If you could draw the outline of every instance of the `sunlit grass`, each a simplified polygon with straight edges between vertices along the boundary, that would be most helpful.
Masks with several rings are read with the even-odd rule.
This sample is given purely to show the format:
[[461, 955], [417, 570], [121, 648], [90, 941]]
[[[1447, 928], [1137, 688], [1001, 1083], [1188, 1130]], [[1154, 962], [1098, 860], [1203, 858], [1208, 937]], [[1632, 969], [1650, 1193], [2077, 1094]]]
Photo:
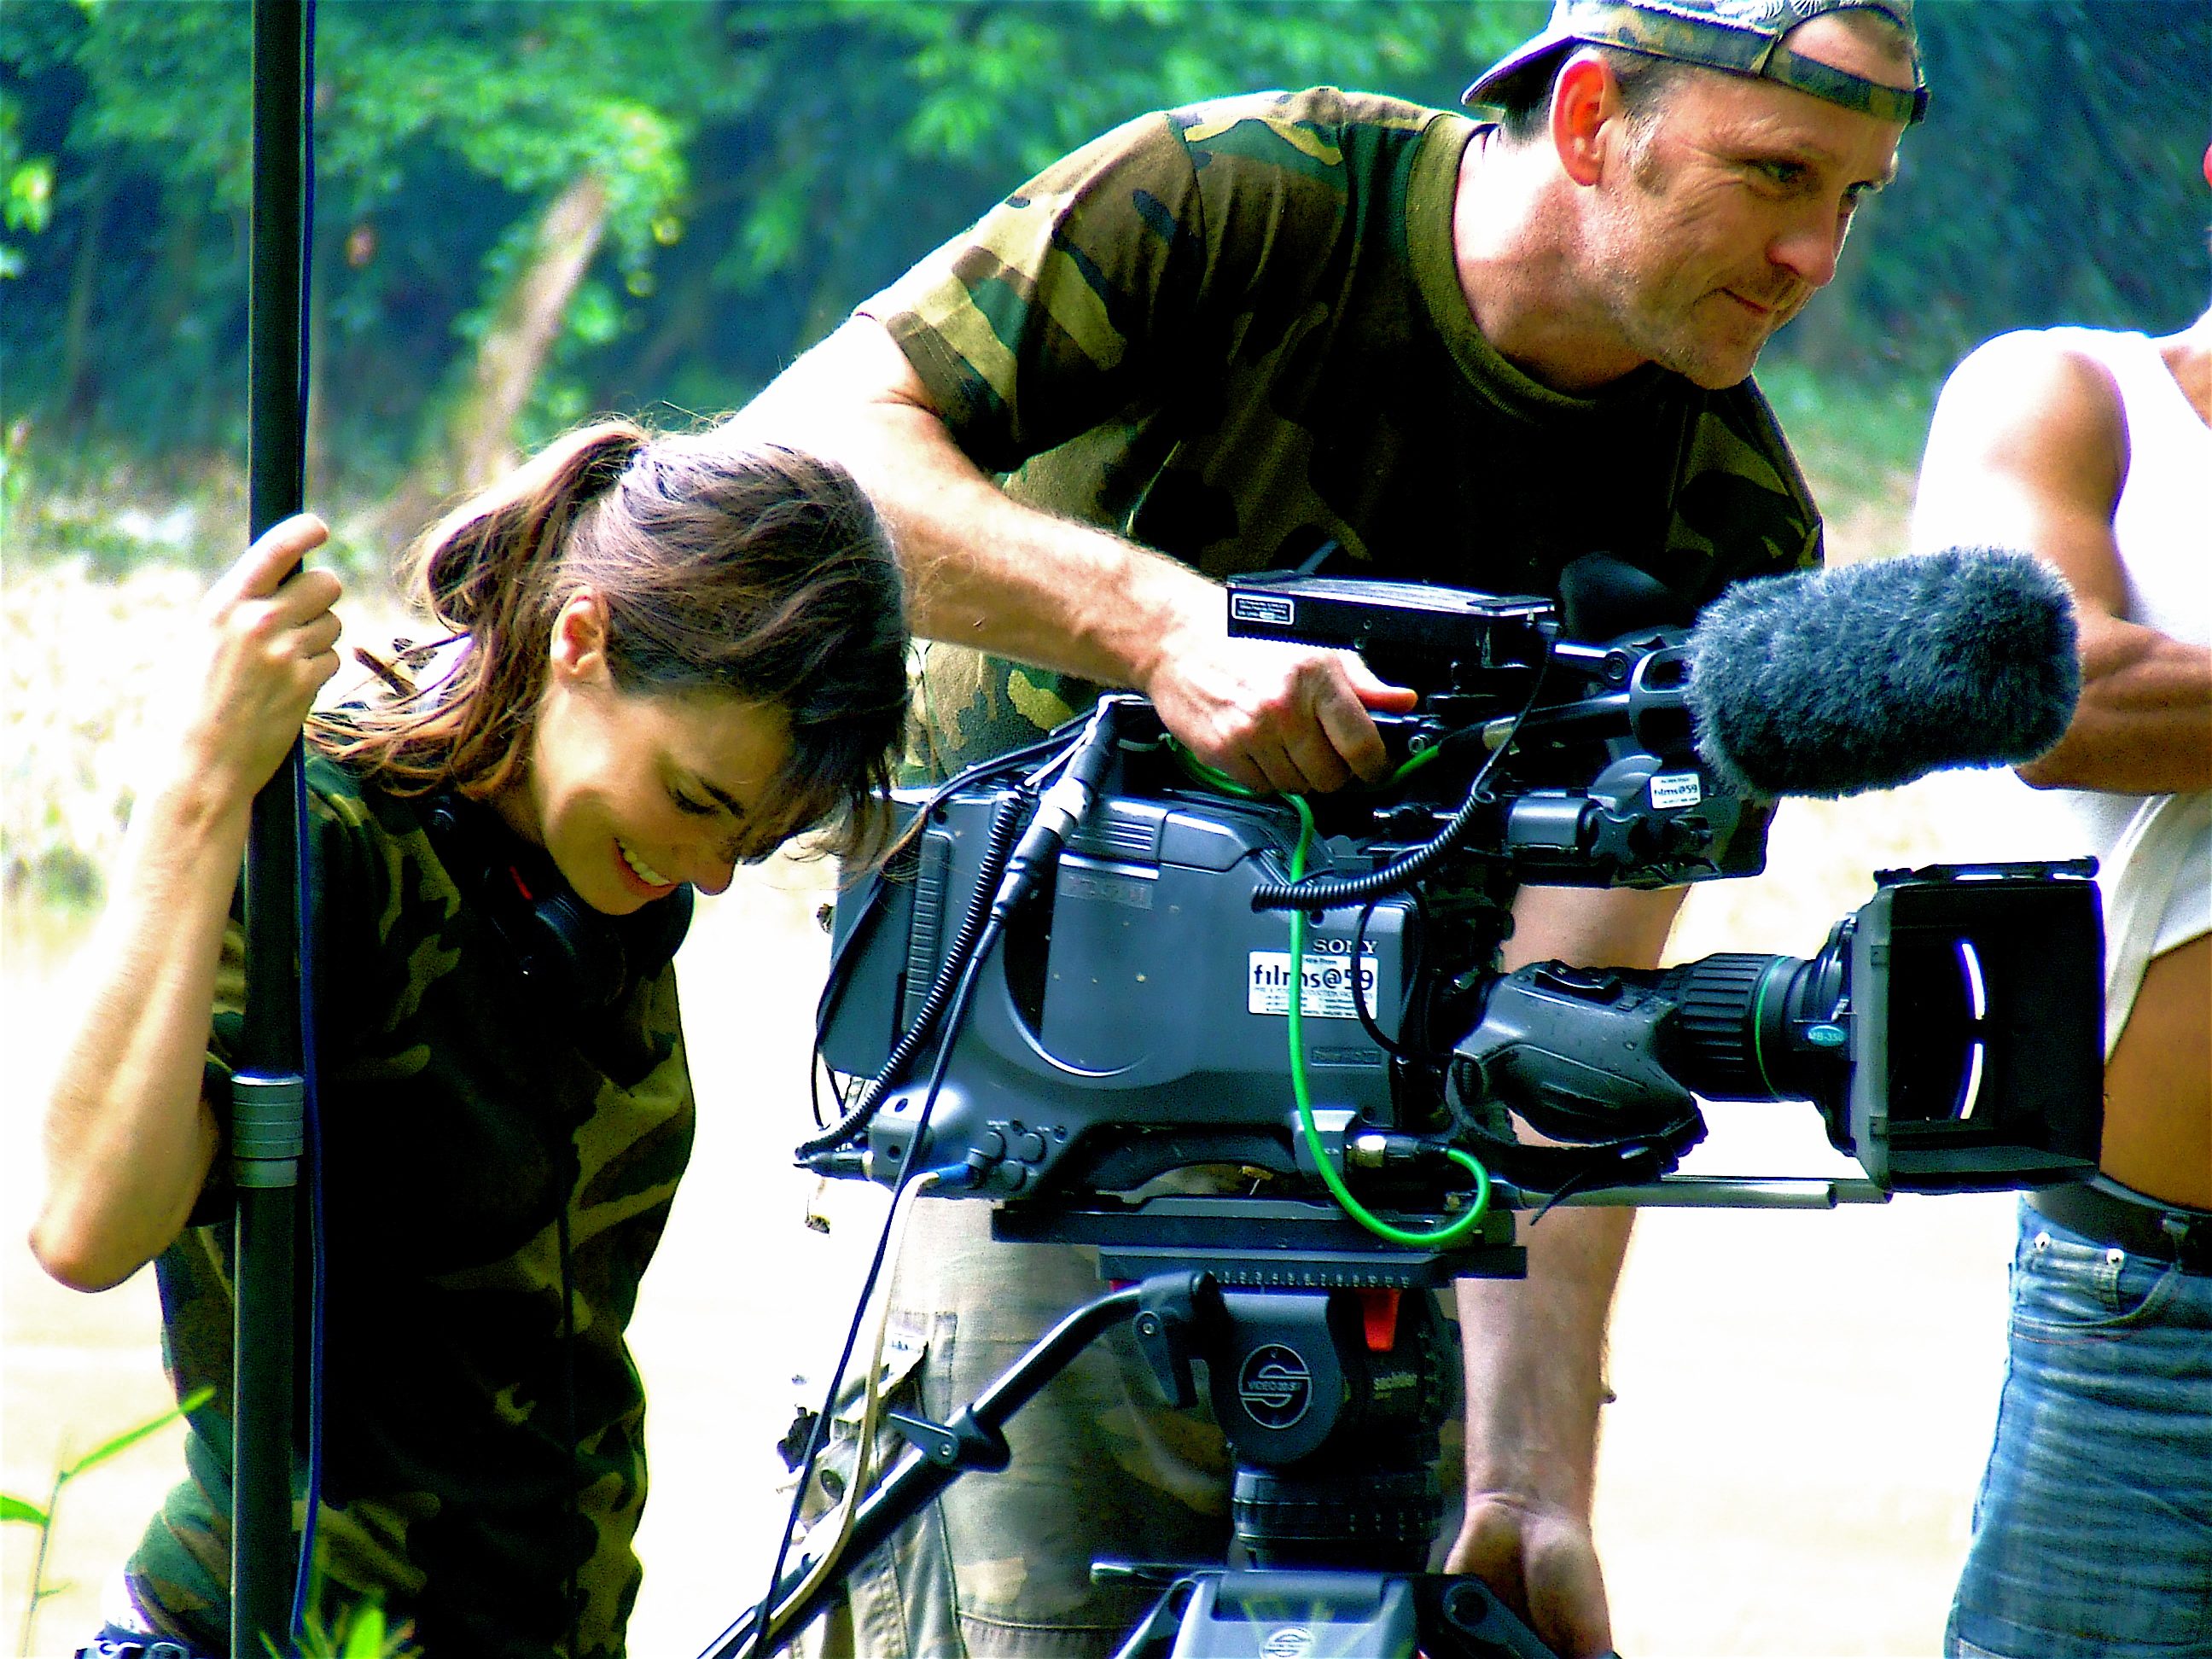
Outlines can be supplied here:
[[[170, 719], [190, 670], [179, 658], [213, 569], [198, 563], [143, 559], [119, 575], [88, 554], [8, 562], [0, 617], [0, 889], [4, 889], [9, 947], [15, 949], [55, 928], [66, 932], [99, 906], [121, 847], [139, 783], [159, 758], [157, 745], [171, 739]], [[356, 590], [342, 609], [351, 638], [387, 641], [395, 630], [393, 603], [383, 588], [349, 582]]]
[[[1830, 471], [1858, 475], [1915, 473], [1924, 446], [1936, 386], [1908, 377], [1883, 382], [1863, 382], [1826, 376], [1789, 360], [1771, 356], [1761, 362], [1757, 380], [1797, 450], [1831, 460]], [[1835, 486], [1847, 495], [1851, 491], [1847, 477], [1838, 475]]]

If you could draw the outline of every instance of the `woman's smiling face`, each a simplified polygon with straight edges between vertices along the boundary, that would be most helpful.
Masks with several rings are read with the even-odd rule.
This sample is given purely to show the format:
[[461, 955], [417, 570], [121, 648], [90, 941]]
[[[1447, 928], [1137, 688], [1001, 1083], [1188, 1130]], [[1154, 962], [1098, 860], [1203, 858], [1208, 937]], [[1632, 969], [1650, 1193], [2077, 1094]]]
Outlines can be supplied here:
[[568, 600], [553, 629], [550, 678], [532, 737], [526, 769], [495, 802], [510, 828], [545, 849], [580, 899], [603, 914], [629, 914], [687, 884], [711, 895], [728, 887], [738, 862], [769, 853], [789, 831], [776, 800], [778, 783], [791, 753], [787, 719], [781, 708], [713, 692], [656, 694], [623, 691], [614, 684], [605, 649], [605, 609], [587, 588]]

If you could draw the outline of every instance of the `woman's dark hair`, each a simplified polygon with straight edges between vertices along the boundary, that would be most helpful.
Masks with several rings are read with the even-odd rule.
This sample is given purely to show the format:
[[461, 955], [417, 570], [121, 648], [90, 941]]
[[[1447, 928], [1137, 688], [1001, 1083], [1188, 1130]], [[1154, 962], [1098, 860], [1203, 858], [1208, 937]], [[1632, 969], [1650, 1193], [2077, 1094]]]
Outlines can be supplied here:
[[782, 710], [788, 721], [792, 752], [774, 795], [783, 809], [764, 830], [778, 841], [816, 825], [840, 824], [848, 851], [874, 844], [882, 830], [883, 796], [907, 719], [907, 642], [902, 584], [886, 537], [866, 496], [842, 467], [790, 448], [737, 446], [718, 432], [662, 436], [616, 420], [571, 432], [449, 514], [415, 544], [404, 567], [416, 601], [465, 647], [449, 672], [418, 690], [392, 665], [370, 663], [401, 695], [386, 706], [318, 723], [318, 743], [400, 794], [453, 788], [478, 798], [494, 793], [520, 775], [548, 678], [551, 630], [565, 603], [586, 585], [605, 604], [611, 677], [624, 693], [723, 695]]

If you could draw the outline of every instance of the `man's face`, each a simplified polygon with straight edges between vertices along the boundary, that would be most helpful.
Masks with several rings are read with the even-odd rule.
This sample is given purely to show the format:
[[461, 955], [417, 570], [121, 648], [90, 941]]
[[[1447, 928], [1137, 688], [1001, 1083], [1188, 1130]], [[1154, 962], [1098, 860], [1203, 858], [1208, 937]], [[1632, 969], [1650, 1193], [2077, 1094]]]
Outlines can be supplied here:
[[[1735, 385], [1750, 374], [1764, 343], [1832, 278], [1857, 199], [1890, 178], [1903, 128], [1772, 82], [1710, 70], [1681, 76], [1629, 140], [1589, 227], [1591, 262], [1600, 303], [1632, 350], [1711, 389]], [[1814, 36], [1831, 15], [1795, 33], [1792, 49], [1875, 80], [1906, 86], [1910, 76], [1846, 32]]]

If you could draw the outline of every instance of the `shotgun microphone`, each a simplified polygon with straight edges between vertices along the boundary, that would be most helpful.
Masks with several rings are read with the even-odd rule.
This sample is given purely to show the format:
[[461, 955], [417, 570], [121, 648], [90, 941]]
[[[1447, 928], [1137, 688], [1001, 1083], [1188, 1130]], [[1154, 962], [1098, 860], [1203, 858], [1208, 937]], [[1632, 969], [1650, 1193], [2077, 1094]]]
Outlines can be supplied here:
[[2067, 730], [2081, 689], [2071, 596], [2060, 576], [2031, 555], [1984, 548], [1965, 548], [1740, 582], [1705, 609], [1691, 635], [1692, 664], [1686, 695], [1699, 754], [1727, 781], [1745, 793], [1834, 798], [1898, 787], [1934, 770], [2025, 763], [2048, 750]]

